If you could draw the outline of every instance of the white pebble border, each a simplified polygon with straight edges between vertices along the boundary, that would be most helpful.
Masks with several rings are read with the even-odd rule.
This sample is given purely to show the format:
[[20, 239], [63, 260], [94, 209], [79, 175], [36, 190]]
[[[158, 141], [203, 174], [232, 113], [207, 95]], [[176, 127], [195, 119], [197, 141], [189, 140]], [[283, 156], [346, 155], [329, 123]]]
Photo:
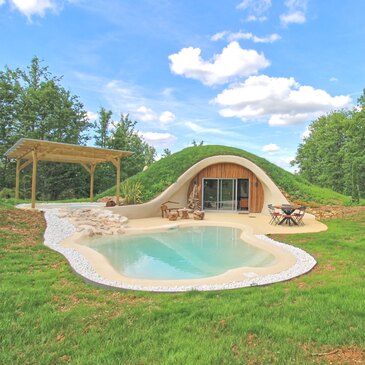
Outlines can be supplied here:
[[74, 249], [63, 247], [59, 243], [76, 232], [76, 228], [72, 225], [68, 219], [58, 217], [58, 209], [45, 209], [45, 218], [47, 223], [47, 227], [44, 236], [44, 244], [54, 250], [66, 257], [74, 271], [83, 277], [87, 280], [103, 286], [122, 289], [143, 291], [164, 292], [183, 292], [195, 290], [198, 291], [209, 291], [231, 289], [264, 285], [285, 281], [304, 274], [308, 272], [316, 265], [316, 261], [311, 255], [300, 249], [287, 244], [275, 241], [264, 235], [256, 235], [259, 239], [264, 240], [283, 249], [288, 251], [296, 257], [296, 263], [290, 268], [282, 272], [270, 275], [260, 276], [251, 275], [255, 273], [247, 273], [249, 277], [241, 281], [230, 282], [225, 284], [207, 285], [177, 286], [143, 286], [108, 280], [98, 275], [84, 256]]

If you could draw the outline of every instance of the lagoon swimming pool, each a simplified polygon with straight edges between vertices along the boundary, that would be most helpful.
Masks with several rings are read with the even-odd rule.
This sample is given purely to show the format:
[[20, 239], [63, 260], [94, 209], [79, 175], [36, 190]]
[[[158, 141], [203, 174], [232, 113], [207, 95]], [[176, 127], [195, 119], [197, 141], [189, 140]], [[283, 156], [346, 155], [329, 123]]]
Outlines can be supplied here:
[[231, 227], [203, 226], [190, 226], [188, 227], [177, 227], [163, 231], [117, 236], [105, 236], [85, 242], [83, 244], [103, 255], [117, 272], [126, 277], [141, 279], [166, 280], [200, 279], [220, 275], [230, 270], [242, 267], [266, 268], [277, 263], [275, 256], [268, 252], [243, 241], [240, 237], [242, 233], [242, 229]]

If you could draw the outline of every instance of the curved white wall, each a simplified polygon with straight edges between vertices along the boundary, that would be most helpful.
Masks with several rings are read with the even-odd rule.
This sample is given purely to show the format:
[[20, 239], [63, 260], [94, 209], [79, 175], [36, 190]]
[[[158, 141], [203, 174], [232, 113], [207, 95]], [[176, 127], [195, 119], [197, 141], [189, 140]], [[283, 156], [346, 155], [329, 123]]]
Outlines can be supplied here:
[[242, 157], [230, 155], [220, 155], [211, 157], [198, 162], [181, 175], [176, 182], [169, 187], [162, 193], [152, 200], [144, 204], [115, 207], [106, 209], [111, 209], [116, 213], [123, 215], [131, 219], [138, 218], [144, 218], [161, 216], [160, 205], [169, 200], [179, 202], [181, 207], [187, 206], [187, 194], [190, 181], [202, 170], [208, 166], [220, 163], [233, 163], [244, 167], [252, 171], [261, 182], [264, 192], [264, 201], [262, 213], [268, 214], [267, 206], [269, 203], [278, 204], [288, 204], [287, 200], [267, 174], [259, 167], [252, 162]]

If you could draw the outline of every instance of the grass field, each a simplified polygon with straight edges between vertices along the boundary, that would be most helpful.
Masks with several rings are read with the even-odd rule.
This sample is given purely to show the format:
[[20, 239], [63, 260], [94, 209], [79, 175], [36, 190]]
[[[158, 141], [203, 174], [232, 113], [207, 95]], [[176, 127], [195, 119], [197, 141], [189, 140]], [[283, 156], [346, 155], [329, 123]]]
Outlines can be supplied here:
[[41, 213], [22, 211], [3, 206], [0, 213], [0, 364], [227, 364], [364, 364], [365, 329], [365, 215], [359, 215], [340, 220], [328, 221], [329, 230], [323, 233], [279, 236], [274, 238], [300, 246], [317, 258], [318, 265], [311, 273], [288, 282], [267, 286], [215, 292], [193, 292], [178, 294], [161, 294], [106, 290], [86, 283], [73, 273], [63, 257], [42, 245], [44, 222]]

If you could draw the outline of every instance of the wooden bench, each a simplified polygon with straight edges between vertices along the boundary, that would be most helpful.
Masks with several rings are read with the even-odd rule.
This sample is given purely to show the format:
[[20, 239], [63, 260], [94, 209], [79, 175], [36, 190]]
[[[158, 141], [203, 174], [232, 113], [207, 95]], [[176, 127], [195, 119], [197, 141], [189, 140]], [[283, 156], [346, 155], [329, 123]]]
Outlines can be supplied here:
[[170, 213], [176, 211], [178, 217], [179, 216], [179, 210], [184, 208], [182, 207], [169, 207], [166, 205], [167, 203], [180, 204], [176, 202], [171, 202], [169, 201], [164, 203], [160, 206], [161, 212], [162, 219], [163, 218], [169, 218]]

